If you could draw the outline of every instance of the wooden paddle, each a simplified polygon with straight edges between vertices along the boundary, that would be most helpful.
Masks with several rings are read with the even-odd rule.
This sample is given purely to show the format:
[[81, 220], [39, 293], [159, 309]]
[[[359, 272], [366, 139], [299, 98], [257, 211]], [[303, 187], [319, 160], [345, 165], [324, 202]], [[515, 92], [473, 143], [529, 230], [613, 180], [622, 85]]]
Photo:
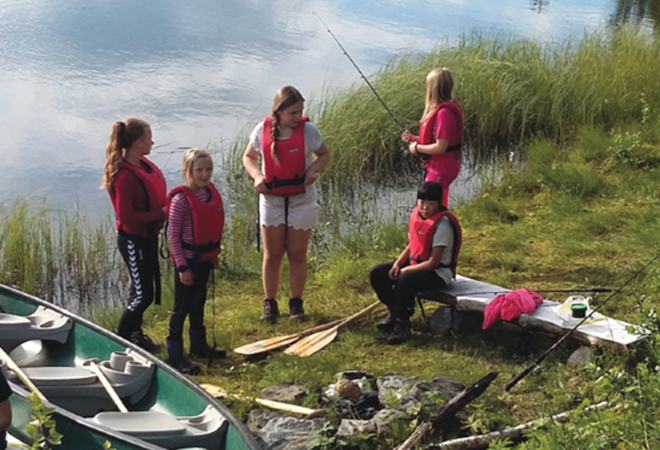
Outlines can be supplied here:
[[248, 356], [266, 352], [292, 344], [301, 338], [316, 332], [322, 331], [332, 327], [346, 319], [344, 318], [332, 322], [304, 330], [296, 334], [281, 336], [260, 340], [234, 349], [234, 352]]
[[322, 409], [316, 410], [295, 405], [269, 400], [257, 398], [244, 397], [234, 394], [229, 395], [220, 387], [212, 384], [202, 383], [199, 386], [211, 395], [217, 398], [229, 397], [244, 401], [253, 401], [260, 405], [268, 408], [302, 415], [309, 419], [325, 416], [325, 410]]
[[0, 346], [0, 359], [4, 360], [9, 368], [14, 372], [23, 383], [26, 386], [34, 393], [44, 402], [48, 401], [47, 399], [36, 386], [4, 350]]
[[378, 300], [365, 309], [345, 319], [340, 323], [329, 329], [308, 336], [297, 342], [283, 352], [289, 355], [305, 357], [312, 355], [322, 349], [335, 339], [339, 328], [348, 324], [360, 318], [369, 314], [382, 305]]
[[83, 366], [89, 366], [94, 373], [97, 377], [112, 400], [119, 410], [119, 411], [127, 414], [128, 410], [115, 390], [110, 382], [102, 371], [97, 364], [101, 361], [97, 358], [92, 358], [83, 362]]

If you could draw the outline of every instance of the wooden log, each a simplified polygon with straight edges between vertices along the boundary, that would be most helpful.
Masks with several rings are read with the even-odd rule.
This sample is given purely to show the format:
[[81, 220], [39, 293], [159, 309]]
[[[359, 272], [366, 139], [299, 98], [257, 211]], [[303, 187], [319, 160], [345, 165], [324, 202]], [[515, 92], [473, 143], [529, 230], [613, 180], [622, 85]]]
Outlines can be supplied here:
[[[551, 416], [547, 418], [539, 419], [510, 428], [481, 435], [460, 438], [426, 446], [423, 450], [473, 450], [487, 448], [491, 443], [497, 439], [509, 439], [514, 442], [524, 440], [523, 432], [536, 424], [540, 421], [545, 421], [550, 420], [560, 422], [565, 422], [572, 411], [569, 411]], [[594, 411], [601, 410], [609, 406], [609, 402], [602, 402], [595, 405], [585, 408], [585, 411]]]
[[492, 372], [487, 375], [469, 387], [464, 390], [449, 401], [445, 403], [438, 409], [438, 413], [431, 421], [420, 424], [413, 432], [406, 441], [394, 449], [396, 450], [410, 450], [432, 428], [437, 429], [446, 421], [451, 418], [464, 407], [482, 394], [498, 375], [498, 372]]

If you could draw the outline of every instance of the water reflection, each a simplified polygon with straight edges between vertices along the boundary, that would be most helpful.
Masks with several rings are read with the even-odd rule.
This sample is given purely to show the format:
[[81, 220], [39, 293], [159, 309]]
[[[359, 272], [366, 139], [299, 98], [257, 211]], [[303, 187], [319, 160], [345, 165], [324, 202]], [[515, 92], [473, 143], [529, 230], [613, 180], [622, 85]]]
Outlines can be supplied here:
[[650, 26], [657, 30], [660, 26], [660, 0], [618, 0], [615, 11], [612, 17], [612, 23], [619, 27], [625, 24], [631, 23], [640, 24], [649, 23]]

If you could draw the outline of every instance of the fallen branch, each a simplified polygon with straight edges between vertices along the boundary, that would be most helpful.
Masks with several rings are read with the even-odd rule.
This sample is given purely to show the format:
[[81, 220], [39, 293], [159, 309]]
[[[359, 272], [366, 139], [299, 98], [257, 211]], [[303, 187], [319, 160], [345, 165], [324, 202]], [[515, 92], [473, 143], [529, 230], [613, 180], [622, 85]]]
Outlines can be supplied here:
[[408, 439], [399, 446], [394, 450], [410, 450], [432, 428], [438, 429], [447, 420], [453, 416], [469, 403], [481, 395], [497, 376], [499, 372], [492, 372], [468, 388], [464, 390], [438, 409], [438, 413], [430, 422], [424, 422], [418, 426], [408, 438]]
[[[432, 444], [424, 448], [424, 450], [469, 450], [487, 448], [491, 443], [497, 439], [509, 439], [512, 441], [519, 441], [523, 440], [523, 432], [541, 421], [550, 420], [560, 422], [565, 422], [572, 411], [568, 411], [545, 418], [536, 420], [522, 424], [512, 428], [476, 436], [455, 439], [436, 444]], [[610, 405], [607, 401], [585, 408], [585, 412], [601, 410]]]

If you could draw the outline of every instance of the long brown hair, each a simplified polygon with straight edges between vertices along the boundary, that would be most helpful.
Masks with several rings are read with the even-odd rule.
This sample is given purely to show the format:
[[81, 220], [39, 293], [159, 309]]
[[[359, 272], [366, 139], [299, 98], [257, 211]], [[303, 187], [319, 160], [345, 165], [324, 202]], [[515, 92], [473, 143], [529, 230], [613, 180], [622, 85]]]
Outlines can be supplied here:
[[134, 144], [138, 140], [144, 136], [150, 128], [149, 124], [143, 120], [136, 118], [130, 118], [120, 122], [115, 122], [112, 127], [108, 144], [106, 148], [106, 160], [101, 188], [106, 188], [112, 185], [116, 177], [124, 157], [124, 152]]
[[287, 85], [279, 89], [275, 95], [271, 112], [272, 123], [271, 126], [271, 136], [273, 141], [270, 150], [272, 159], [278, 166], [280, 162], [276, 152], [276, 143], [279, 136], [280, 127], [279, 120], [279, 116], [277, 113], [299, 102], [304, 102], [305, 100], [300, 92], [295, 87]]
[[452, 101], [453, 99], [452, 95], [453, 85], [454, 84], [452, 75], [449, 69], [443, 67], [441, 68], [436, 68], [427, 75], [426, 82], [426, 87], [425, 108], [422, 121], [439, 105], [444, 102]]

